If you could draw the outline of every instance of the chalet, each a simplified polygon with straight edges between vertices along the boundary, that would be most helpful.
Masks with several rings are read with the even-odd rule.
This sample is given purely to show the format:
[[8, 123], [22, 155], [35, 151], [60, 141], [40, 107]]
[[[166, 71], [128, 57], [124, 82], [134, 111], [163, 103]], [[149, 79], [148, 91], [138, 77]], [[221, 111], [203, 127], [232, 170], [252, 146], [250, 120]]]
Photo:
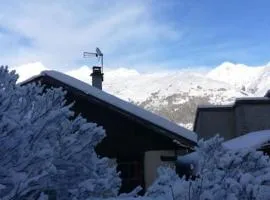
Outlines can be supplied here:
[[204, 138], [206, 139], [218, 134], [226, 140], [238, 137], [247, 133], [257, 131], [263, 130], [270, 129], [270, 119], [269, 121], [270, 113], [270, 98], [269, 92], [263, 97], [258, 97], [237, 98], [234, 103], [229, 105], [209, 106], [199, 106], [197, 109], [194, 126], [194, 132], [196, 132], [200, 138]]
[[93, 67], [92, 80], [92, 86], [62, 73], [55, 71], [43, 71], [38, 75], [27, 80], [20, 84], [23, 85], [35, 82], [39, 82], [47, 87], [62, 87], [67, 93], [66, 95], [67, 103], [75, 102], [72, 108], [76, 114], [80, 114], [90, 122], [93, 122], [104, 127], [107, 137], [97, 146], [96, 150], [99, 155], [108, 157], [112, 159], [117, 163], [119, 172], [121, 170], [122, 185], [121, 192], [128, 192], [140, 184], [145, 189], [152, 183], [156, 176], [156, 170], [159, 165], [168, 163], [177, 157], [175, 156], [185, 154], [191, 151], [197, 140], [197, 135], [193, 132], [188, 130], [152, 113], [141, 108], [135, 105], [122, 100], [101, 90], [102, 88], [103, 74], [99, 67]]

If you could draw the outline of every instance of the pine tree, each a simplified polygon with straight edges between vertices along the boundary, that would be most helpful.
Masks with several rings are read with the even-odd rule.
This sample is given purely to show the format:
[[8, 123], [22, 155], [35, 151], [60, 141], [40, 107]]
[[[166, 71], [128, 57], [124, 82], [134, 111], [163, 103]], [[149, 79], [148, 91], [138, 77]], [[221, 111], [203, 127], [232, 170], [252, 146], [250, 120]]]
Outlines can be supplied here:
[[96, 153], [94, 149], [97, 144], [105, 137], [105, 130], [93, 123], [88, 123], [85, 119], [80, 116], [74, 116], [74, 114], [70, 109], [71, 105], [66, 105], [65, 98], [65, 93], [61, 88], [55, 89], [47, 89], [35, 84], [29, 84], [25, 86], [20, 86], [16, 84], [18, 77], [14, 71], [9, 72], [7, 67], [0, 67], [0, 199], [4, 200], [35, 199], [47, 199], [45, 194], [54, 193], [58, 200], [74, 199], [81, 200], [91, 197], [112, 197], [117, 195], [120, 185], [120, 179], [116, 171], [116, 167], [109, 167], [109, 158], [100, 158]]

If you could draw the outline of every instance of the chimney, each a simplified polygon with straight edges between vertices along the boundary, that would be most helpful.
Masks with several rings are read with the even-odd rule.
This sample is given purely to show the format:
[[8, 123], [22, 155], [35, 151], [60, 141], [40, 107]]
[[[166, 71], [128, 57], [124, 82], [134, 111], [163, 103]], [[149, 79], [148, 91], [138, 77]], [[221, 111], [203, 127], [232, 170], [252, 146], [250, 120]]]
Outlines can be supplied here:
[[266, 97], [270, 98], [270, 90], [268, 90], [264, 96], [265, 97]]
[[94, 66], [93, 66], [92, 70], [93, 70], [91, 74], [92, 78], [92, 86], [97, 88], [101, 90], [102, 90], [103, 74], [101, 68], [102, 67]]

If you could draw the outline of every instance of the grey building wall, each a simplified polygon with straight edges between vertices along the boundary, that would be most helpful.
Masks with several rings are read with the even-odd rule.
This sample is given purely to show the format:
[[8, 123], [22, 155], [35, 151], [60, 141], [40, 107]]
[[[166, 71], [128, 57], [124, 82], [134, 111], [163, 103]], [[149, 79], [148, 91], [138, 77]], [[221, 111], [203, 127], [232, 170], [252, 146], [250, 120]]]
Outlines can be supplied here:
[[237, 137], [243, 135], [243, 134], [248, 132], [248, 127], [247, 129], [246, 124], [245, 115], [246, 117], [245, 107], [243, 106], [239, 106], [236, 108], [234, 108], [235, 118], [235, 137]]
[[242, 135], [249, 132], [257, 131], [261, 130], [270, 129], [270, 104], [243, 104], [236, 107], [236, 116], [237, 116], [236, 120], [237, 126], [238, 124], [236, 131], [237, 131], [237, 135]]
[[202, 138], [207, 139], [214, 136], [214, 135], [218, 134], [224, 138], [226, 140], [230, 139], [234, 137], [235, 137], [235, 125], [234, 114], [233, 109], [222, 110], [218, 110], [212, 109], [214, 110], [204, 110], [206, 111], [201, 110], [198, 115], [197, 117], [196, 127], [194, 131], [199, 134], [199, 138]]
[[226, 140], [228, 140], [245, 134], [251, 132], [263, 130], [270, 129], [270, 103], [264, 102], [260, 103], [259, 101], [254, 103], [246, 101], [238, 104], [230, 109], [221, 109], [218, 107], [213, 107], [210, 109], [200, 109], [197, 116], [195, 127], [194, 131], [199, 135], [199, 138], [203, 138], [207, 139], [216, 135], [217, 133], [221, 136]]

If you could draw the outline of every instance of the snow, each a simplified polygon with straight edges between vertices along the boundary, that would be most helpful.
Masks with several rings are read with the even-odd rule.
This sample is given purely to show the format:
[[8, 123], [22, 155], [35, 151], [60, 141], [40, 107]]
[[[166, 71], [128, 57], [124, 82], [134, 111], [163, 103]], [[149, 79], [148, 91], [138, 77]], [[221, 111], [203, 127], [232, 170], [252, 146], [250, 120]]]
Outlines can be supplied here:
[[[246, 134], [227, 141], [223, 142], [223, 146], [231, 150], [238, 150], [242, 149], [253, 148], [257, 149], [261, 147], [269, 142], [270, 142], [270, 130], [263, 130], [261, 131], [251, 132]], [[196, 152], [194, 152], [183, 156], [179, 156], [178, 159], [179, 162], [184, 163], [192, 163], [198, 159], [198, 156]]]
[[7, 187], [1, 184], [0, 185], [0, 190], [1, 190], [6, 188]]
[[40, 62], [33, 62], [35, 63], [31, 63], [19, 66], [15, 66], [10, 70], [16, 70], [16, 74], [17, 73], [20, 75], [18, 81], [20, 82], [35, 75], [40, 73], [40, 72], [48, 69]]
[[219, 105], [214, 105], [216, 104], [212, 105], [213, 104], [205, 105], [198, 105], [197, 108], [205, 109], [210, 108], [210, 109], [213, 108], [213, 109], [220, 108], [233, 108], [237, 102], [238, 101], [247, 101], [245, 102], [252, 101], [268, 101], [269, 103], [270, 99], [270, 98], [266, 97], [242, 97], [238, 98], [235, 98], [235, 101], [231, 103], [227, 104], [223, 102], [225, 104]]
[[184, 124], [185, 123], [179, 123], [178, 125], [186, 128], [190, 130], [194, 129], [193, 128], [193, 124], [192, 123], [188, 123]]
[[[156, 101], [148, 102], [149, 107], [156, 107], [166, 103], [166, 97], [176, 94], [187, 98], [180, 98], [174, 101], [173, 104], [178, 105], [186, 103], [190, 98], [197, 97], [209, 97], [209, 102], [212, 104], [218, 104], [231, 103], [235, 97], [247, 96], [243, 92], [226, 82], [218, 80], [206, 76], [204, 71], [195, 69], [185, 70], [173, 70], [153, 71], [143, 72], [128, 68], [104, 68], [104, 77], [103, 90], [118, 97], [127, 101], [133, 101], [131, 102], [141, 103], [150, 98], [152, 94], [156, 94], [155, 97]], [[91, 85], [91, 79], [89, 76], [91, 73], [91, 67], [83, 66], [73, 70], [67, 71], [65, 73]], [[245, 92], [248, 96], [252, 94]], [[40, 68], [37, 64], [38, 70]], [[30, 65], [34, 67], [34, 64]]]
[[38, 200], [48, 200], [50, 198], [42, 192], [39, 197]]
[[179, 163], [184, 163], [191, 164], [196, 163], [199, 158], [198, 159], [198, 155], [197, 152], [193, 152], [188, 154], [187, 154], [183, 156], [178, 156], [177, 161]]
[[242, 100], [247, 101], [254, 101], [258, 100], [263, 101], [269, 101], [269, 98], [267, 97], [244, 97], [240, 98], [236, 98], [236, 101], [244, 101]]
[[249, 133], [238, 137], [230, 140], [223, 143], [224, 146], [232, 150], [235, 150], [245, 148], [257, 148], [263, 147], [261, 146], [269, 142], [270, 142], [270, 130], [264, 130], [262, 131], [258, 131]]
[[[119, 71], [119, 75], [113, 71], [108, 71], [105, 75], [105, 81], [103, 85], [104, 90], [121, 98], [122, 99], [129, 100], [130, 99], [136, 102], [142, 102], [149, 98], [154, 92], [157, 96], [157, 99], [161, 99], [168, 96], [176, 94], [181, 94], [185, 93], [189, 96], [211, 96], [212, 102], [218, 101], [221, 96], [225, 99], [238, 96], [244, 96], [240, 92], [226, 83], [215, 80], [210, 79], [199, 73], [193, 72], [180, 71], [151, 73], [140, 73], [136, 74], [129, 71], [129, 73], [123, 73], [119, 69], [114, 71]], [[180, 99], [179, 102], [173, 102], [179, 104], [185, 103], [184, 99]], [[92, 80], [88, 78], [82, 79], [89, 83]], [[220, 88], [223, 88], [227, 91], [219, 91]], [[91, 73], [90, 69], [88, 74]], [[79, 80], [81, 78], [78, 76]]]
[[64, 83], [82, 91], [89, 95], [91, 95], [103, 101], [121, 109], [138, 117], [148, 121], [156, 125], [172, 132], [192, 141], [196, 142], [197, 140], [197, 134], [178, 125], [152, 113], [141, 108], [137, 106], [120, 99], [103, 91], [93, 87], [88, 84], [81, 81], [72, 77], [56, 71], [50, 70], [41, 72], [41, 75], [48, 76], [49, 76], [58, 80]]
[[[0, 165], [0, 200], [21, 199], [32, 199], [47, 200], [48, 195], [40, 193], [48, 188], [56, 193], [56, 199], [61, 200], [71, 199], [84, 200], [90, 196], [108, 197], [117, 196], [120, 186], [121, 180], [117, 171], [116, 166], [111, 166], [108, 158], [98, 156], [95, 151], [96, 146], [105, 136], [105, 130], [101, 127], [94, 123], [89, 122], [81, 116], [73, 116], [73, 112], [69, 110], [69, 106], [65, 104], [65, 93], [59, 88], [47, 90], [43, 92], [41, 87], [33, 85], [27, 85], [20, 87], [16, 86], [17, 75], [13, 73], [9, 73], [7, 67], [0, 67], [0, 91], [1, 103], [0, 108], [1, 112], [0, 135], [0, 150], [1, 154]], [[75, 193], [69, 194], [72, 191], [78, 191]]]
[[245, 87], [245, 91], [249, 92], [253, 91], [255, 96], [263, 96], [269, 88], [270, 82], [270, 68], [269, 64], [261, 66], [249, 66], [242, 64], [236, 64], [228, 62], [224, 62], [219, 66], [215, 68], [208, 73], [206, 77], [215, 80], [221, 81], [230, 85], [238, 89]]
[[225, 82], [233, 85], [233, 86], [241, 88], [243, 86], [248, 86], [250, 85], [252, 81], [250, 80], [255, 80], [260, 74], [264, 69], [264, 67], [262, 66], [255, 67], [251, 66], [247, 66], [242, 64], [236, 64], [228, 62], [224, 62], [219, 66], [209, 72], [207, 75], [208, 78], [212, 78], [213, 80], [217, 80]]
[[213, 109], [218, 108], [232, 108], [233, 106], [233, 104], [229, 104], [225, 105], [198, 105], [198, 108], [203, 108], [201, 109], [208, 108], [215, 108]]
[[[170, 70], [141, 72], [133, 69], [121, 67], [122, 68], [105, 68], [103, 89], [107, 92], [127, 101], [139, 102], [143, 102], [153, 94], [158, 92], [157, 102], [152, 102], [156, 105], [161, 103], [165, 97], [175, 94], [179, 94], [188, 93], [188, 97], [199, 96], [209, 96], [211, 104], [222, 104], [231, 103], [235, 97], [248, 96], [263, 96], [269, 88], [270, 82], [270, 65], [254, 66], [250, 66], [226, 62], [212, 69], [207, 74], [205, 71], [193, 69], [187, 70]], [[39, 73], [42, 70], [48, 70], [40, 63], [30, 63], [26, 65], [15, 67], [21, 76], [19, 82], [31, 75]], [[91, 67], [83, 66], [72, 70], [64, 72], [67, 74], [78, 79], [90, 84], [92, 79], [88, 77], [91, 73]], [[186, 103], [180, 99], [179, 102], [173, 102], [176, 104]], [[240, 90], [244, 87], [245, 85], [245, 90]], [[226, 89], [221, 92], [220, 89]]]

